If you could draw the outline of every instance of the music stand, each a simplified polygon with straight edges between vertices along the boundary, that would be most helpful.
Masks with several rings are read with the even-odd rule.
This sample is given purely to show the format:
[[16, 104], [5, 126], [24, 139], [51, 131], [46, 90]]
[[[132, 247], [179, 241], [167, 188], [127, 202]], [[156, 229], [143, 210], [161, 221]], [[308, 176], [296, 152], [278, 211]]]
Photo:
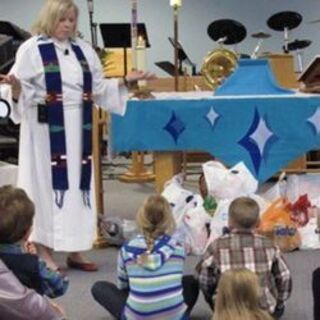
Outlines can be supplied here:
[[[100, 29], [104, 45], [104, 47], [109, 48], [123, 48], [124, 52], [124, 74], [127, 75], [127, 48], [131, 48], [132, 44], [131, 39], [131, 23], [100, 23]], [[145, 24], [143, 23], [137, 23], [137, 31], [138, 37], [142, 36], [145, 41], [146, 47], [149, 49], [150, 45]]]
[[[171, 76], [174, 77], [175, 75], [175, 68], [174, 64], [169, 61], [157, 61], [159, 62], [155, 62], [155, 65], [159, 67], [161, 69], [166, 72]], [[184, 74], [183, 73], [179, 68], [179, 74], [180, 76]]]
[[[195, 75], [196, 73], [196, 64], [193, 63], [187, 55], [179, 41], [177, 41], [178, 56], [179, 66], [179, 73], [180, 75], [183, 74], [182, 66], [182, 62], [186, 62], [188, 65], [192, 67], [192, 75]], [[169, 42], [171, 43], [174, 48], [175, 46], [175, 42], [173, 38], [169, 37], [168, 38]]]

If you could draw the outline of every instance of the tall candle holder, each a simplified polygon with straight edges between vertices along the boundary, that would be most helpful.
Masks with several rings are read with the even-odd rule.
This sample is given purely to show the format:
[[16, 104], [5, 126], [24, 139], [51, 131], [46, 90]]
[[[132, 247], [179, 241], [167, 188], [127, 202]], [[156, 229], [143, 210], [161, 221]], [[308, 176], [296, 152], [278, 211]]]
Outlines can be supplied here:
[[179, 73], [178, 44], [179, 46], [178, 39], [178, 13], [179, 9], [182, 5], [182, 0], [170, 0], [170, 4], [173, 8], [173, 14], [174, 34], [174, 58], [175, 76], [174, 87], [175, 91], [179, 91]]
[[[131, 11], [132, 15], [131, 28], [132, 61], [133, 69], [138, 70], [145, 71], [146, 67], [146, 45], [145, 40], [142, 36], [138, 37], [138, 27], [137, 4], [137, 0], [131, 0]], [[134, 151], [131, 153], [132, 159], [132, 164], [128, 171], [121, 175], [120, 174], [119, 180], [125, 182], [147, 182], [155, 180], [155, 175], [151, 172], [147, 171], [144, 166], [144, 152], [138, 152]], [[146, 83], [140, 82], [137, 87], [133, 90], [133, 94], [135, 98], [142, 99], [146, 99], [152, 97], [151, 90], [148, 90]]]

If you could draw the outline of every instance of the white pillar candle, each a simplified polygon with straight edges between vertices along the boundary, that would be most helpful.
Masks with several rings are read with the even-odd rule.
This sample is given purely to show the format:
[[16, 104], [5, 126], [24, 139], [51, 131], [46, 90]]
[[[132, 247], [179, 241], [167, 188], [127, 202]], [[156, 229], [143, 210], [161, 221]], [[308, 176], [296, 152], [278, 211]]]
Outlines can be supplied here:
[[[141, 36], [139, 36], [137, 41], [136, 52], [136, 66], [138, 71], [143, 71], [144, 73], [147, 69], [146, 56], [146, 46], [144, 38]], [[147, 86], [145, 85], [147, 84], [145, 80], [140, 80], [138, 81], [139, 87]]]

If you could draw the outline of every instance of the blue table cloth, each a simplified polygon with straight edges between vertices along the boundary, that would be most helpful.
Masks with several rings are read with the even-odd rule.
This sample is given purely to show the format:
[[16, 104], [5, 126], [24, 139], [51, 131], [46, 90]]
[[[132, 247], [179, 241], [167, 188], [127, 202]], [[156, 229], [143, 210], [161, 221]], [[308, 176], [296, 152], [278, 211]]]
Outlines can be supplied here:
[[313, 149], [320, 147], [320, 96], [287, 94], [279, 95], [241, 96], [224, 96], [207, 99], [158, 100], [128, 101], [127, 111], [124, 117], [113, 115], [112, 120], [112, 139], [113, 149], [118, 152], [125, 151], [192, 151], [196, 150], [207, 151], [231, 167], [242, 160], [258, 180], [263, 182], [294, 159]]

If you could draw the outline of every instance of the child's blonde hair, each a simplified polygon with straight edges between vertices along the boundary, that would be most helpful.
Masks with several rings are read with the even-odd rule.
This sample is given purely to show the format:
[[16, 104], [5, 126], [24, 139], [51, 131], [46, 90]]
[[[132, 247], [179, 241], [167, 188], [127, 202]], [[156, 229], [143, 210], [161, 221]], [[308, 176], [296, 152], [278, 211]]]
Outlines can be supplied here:
[[175, 227], [175, 222], [172, 214], [170, 205], [164, 197], [160, 195], [150, 195], [146, 200], [143, 205], [138, 211], [136, 218], [137, 224], [140, 230], [144, 236], [146, 240], [148, 251], [151, 252], [153, 248], [155, 240], [161, 235], [166, 234], [170, 234], [174, 231]]
[[9, 185], [0, 187], [0, 243], [14, 243], [20, 241], [25, 237], [32, 226], [33, 222], [33, 218], [35, 213], [35, 208], [33, 203], [27, 195], [25, 191], [19, 188], [15, 188]]
[[240, 320], [272, 320], [272, 317], [265, 311], [260, 308], [259, 304], [260, 292], [260, 288], [257, 275], [248, 269], [242, 268], [227, 271], [223, 273], [219, 281], [215, 303], [215, 308], [213, 320], [231, 320], [235, 319]]
[[[57, 26], [59, 22], [67, 13], [70, 9], [74, 9], [77, 19], [79, 13], [78, 8], [75, 3], [71, 0], [47, 0], [44, 6], [43, 6], [37, 19], [33, 25], [32, 30], [33, 34], [40, 34], [44, 35], [48, 37], [52, 37]], [[75, 36], [77, 31], [77, 27], [76, 26], [73, 33], [73, 37]]]
[[247, 197], [239, 197], [232, 201], [229, 207], [229, 217], [236, 227], [239, 227], [245, 229], [249, 229], [253, 228], [257, 224], [259, 217], [259, 213], [260, 209], [257, 203], [254, 199]]

